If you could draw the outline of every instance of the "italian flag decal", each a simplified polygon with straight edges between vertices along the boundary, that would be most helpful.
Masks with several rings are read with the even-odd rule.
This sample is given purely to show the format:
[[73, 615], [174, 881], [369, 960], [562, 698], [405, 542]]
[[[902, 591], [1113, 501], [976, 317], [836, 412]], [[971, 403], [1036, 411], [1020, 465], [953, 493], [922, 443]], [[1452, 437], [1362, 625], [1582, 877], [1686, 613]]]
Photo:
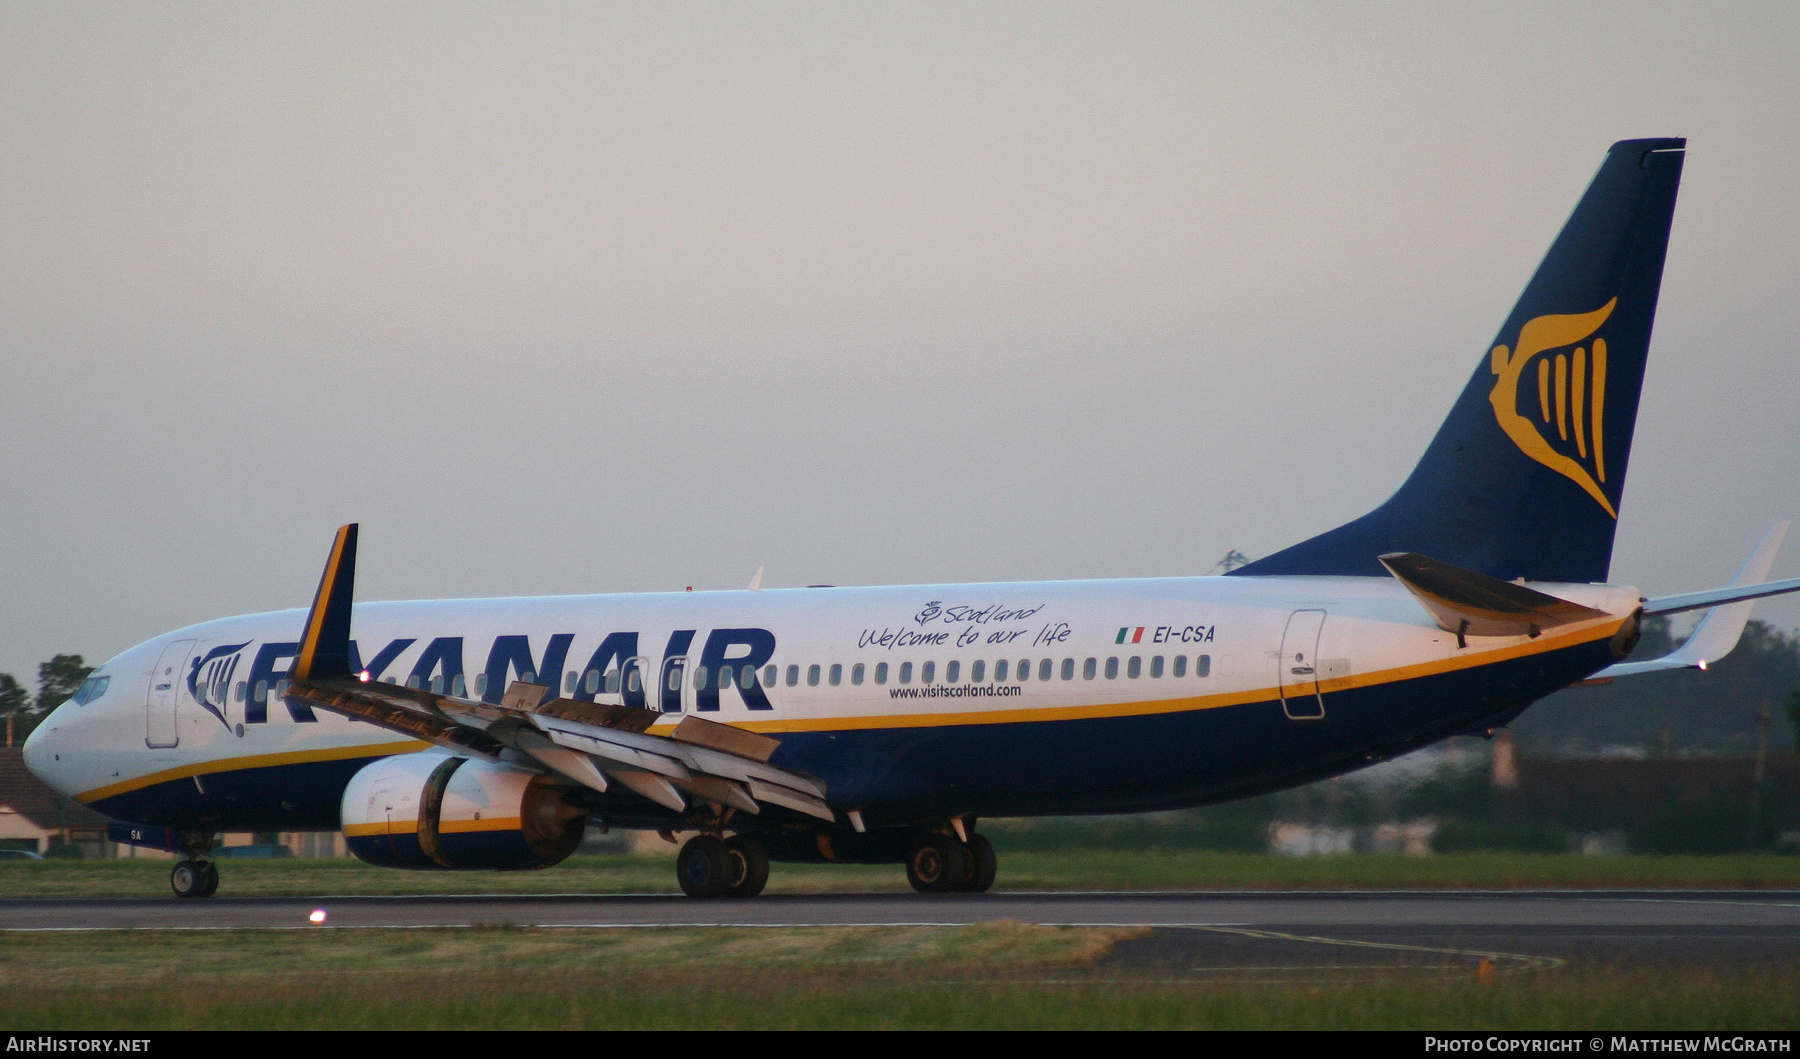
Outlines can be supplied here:
[[1115, 643], [1120, 644], [1130, 643], [1135, 644], [1140, 643], [1145, 627], [1122, 627], [1118, 633]]

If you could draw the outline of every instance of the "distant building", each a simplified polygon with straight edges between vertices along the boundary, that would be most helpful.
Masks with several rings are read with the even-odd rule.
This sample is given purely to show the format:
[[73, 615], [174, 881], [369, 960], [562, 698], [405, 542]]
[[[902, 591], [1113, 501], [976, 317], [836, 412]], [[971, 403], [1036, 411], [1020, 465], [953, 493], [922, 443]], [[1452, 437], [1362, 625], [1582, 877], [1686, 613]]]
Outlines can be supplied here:
[[109, 856], [111, 844], [106, 840], [107, 818], [63, 796], [37, 779], [24, 765], [22, 749], [0, 747], [0, 848], [24, 849], [41, 854], [64, 844], [76, 844], [87, 857]]

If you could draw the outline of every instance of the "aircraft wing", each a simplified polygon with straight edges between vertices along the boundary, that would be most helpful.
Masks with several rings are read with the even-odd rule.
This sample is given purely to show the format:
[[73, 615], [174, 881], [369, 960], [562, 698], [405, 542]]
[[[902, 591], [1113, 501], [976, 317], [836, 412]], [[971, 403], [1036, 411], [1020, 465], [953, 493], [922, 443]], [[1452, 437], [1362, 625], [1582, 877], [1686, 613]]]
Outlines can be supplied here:
[[662, 714], [656, 711], [563, 698], [544, 701], [551, 687], [514, 681], [498, 704], [471, 701], [367, 678], [348, 669], [350, 603], [353, 590], [357, 526], [341, 527], [309, 614], [285, 697], [428, 741], [460, 754], [540, 768], [604, 794], [615, 783], [675, 812], [687, 810], [691, 798], [755, 814], [767, 803], [833, 822], [822, 780], [768, 763], [779, 740], [689, 715], [666, 736], [646, 731]]
[[1709, 608], [1686, 641], [1669, 654], [1656, 659], [1619, 663], [1602, 670], [1589, 679], [1600, 680], [1675, 669], [1704, 669], [1734, 649], [1751, 614], [1755, 599], [1800, 590], [1800, 578], [1764, 583], [1791, 523], [1783, 520], [1770, 527], [1727, 588], [1648, 599], [1642, 609], [1646, 616]]

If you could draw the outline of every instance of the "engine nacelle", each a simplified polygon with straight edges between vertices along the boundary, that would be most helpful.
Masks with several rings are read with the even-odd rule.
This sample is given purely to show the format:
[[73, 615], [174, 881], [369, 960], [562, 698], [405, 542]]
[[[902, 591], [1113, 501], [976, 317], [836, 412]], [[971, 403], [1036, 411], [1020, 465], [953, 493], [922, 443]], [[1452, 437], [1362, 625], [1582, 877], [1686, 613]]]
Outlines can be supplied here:
[[424, 869], [526, 869], [553, 866], [572, 852], [582, 839], [587, 817], [549, 777], [524, 769], [438, 753], [423, 752], [383, 758], [356, 772], [346, 788], [341, 805], [342, 826], [349, 849], [360, 859], [379, 866]]

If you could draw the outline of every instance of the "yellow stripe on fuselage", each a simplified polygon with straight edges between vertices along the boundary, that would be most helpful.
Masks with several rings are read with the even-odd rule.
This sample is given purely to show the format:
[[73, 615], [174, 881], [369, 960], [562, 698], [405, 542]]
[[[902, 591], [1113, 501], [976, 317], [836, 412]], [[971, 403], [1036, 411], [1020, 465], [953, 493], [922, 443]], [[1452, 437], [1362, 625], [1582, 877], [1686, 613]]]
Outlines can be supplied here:
[[434, 744], [417, 740], [402, 740], [395, 742], [318, 750], [302, 751], [217, 759], [160, 771], [92, 790], [75, 796], [76, 801], [87, 804], [165, 782], [212, 774], [286, 765], [367, 757], [383, 757], [425, 749]]
[[[1189, 712], [1278, 700], [1279, 687], [1266, 687], [1237, 692], [1132, 702], [1018, 709], [733, 722], [732, 727], [769, 734], [980, 725], [1114, 718]], [[1536, 639], [1508, 647], [1320, 681], [1324, 693], [1378, 686], [1469, 669], [1596, 642], [1613, 636], [1627, 619], [1618, 618], [1601, 625], [1585, 625], [1559, 635], [1547, 633]], [[318, 761], [385, 756], [427, 749], [434, 744], [414, 739], [394, 743], [214, 760], [146, 775], [78, 795], [76, 801], [89, 803], [159, 783], [206, 774]], [[471, 821], [451, 826], [446, 830], [484, 830], [501, 826], [500, 821]], [[674, 719], [651, 726], [649, 734], [666, 735], [675, 725]], [[518, 827], [516, 818], [504, 826]]]
[[[1280, 699], [1280, 688], [1265, 687], [1238, 692], [1131, 702], [1001, 710], [880, 715], [788, 720], [733, 720], [731, 726], [766, 734], [1040, 722], [1112, 718], [1198, 711]], [[1547, 633], [1532, 641], [1474, 655], [1459, 656], [1320, 681], [1324, 693], [1390, 684], [1545, 653], [1610, 638], [1625, 622], [1622, 618], [1598, 627], [1590, 625], [1556, 637]], [[676, 722], [659, 722], [648, 730], [650, 734], [667, 735]]]

